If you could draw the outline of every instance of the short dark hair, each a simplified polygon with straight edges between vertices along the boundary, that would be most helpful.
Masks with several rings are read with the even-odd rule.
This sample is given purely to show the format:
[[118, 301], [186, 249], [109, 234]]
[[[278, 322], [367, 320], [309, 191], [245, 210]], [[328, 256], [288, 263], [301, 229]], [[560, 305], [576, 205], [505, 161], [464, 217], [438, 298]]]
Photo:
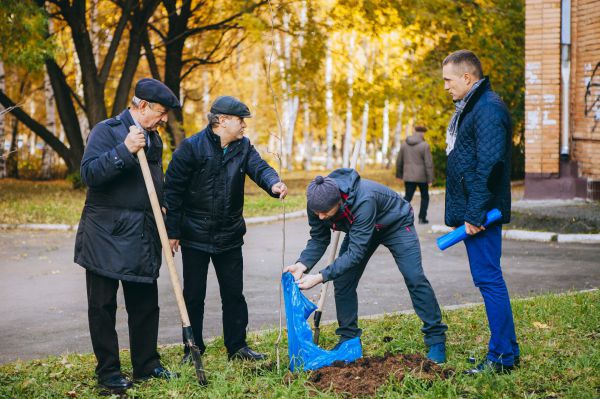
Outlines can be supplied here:
[[424, 126], [417, 126], [413, 129], [417, 132], [421, 132], [425, 133], [428, 129]]
[[472, 74], [480, 79], [484, 77], [482, 68], [480, 60], [478, 58], [472, 51], [463, 49], [452, 53], [445, 58], [442, 64], [442, 66], [449, 64], [453, 64], [463, 68], [464, 71]]

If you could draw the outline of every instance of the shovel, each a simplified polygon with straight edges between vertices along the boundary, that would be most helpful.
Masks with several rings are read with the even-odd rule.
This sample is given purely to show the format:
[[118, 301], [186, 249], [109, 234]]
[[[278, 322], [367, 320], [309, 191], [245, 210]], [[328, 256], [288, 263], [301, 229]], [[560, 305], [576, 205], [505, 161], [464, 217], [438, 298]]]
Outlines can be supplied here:
[[185, 345], [189, 348], [195, 367], [196, 374], [199, 384], [203, 386], [207, 385], [207, 380], [201, 358], [201, 354], [199, 349], [194, 342], [193, 334], [179, 279], [171, 249], [160, 206], [151, 175], [144, 149], [142, 148], [137, 153], [146, 186], [151, 204], [155, 220], [158, 230], [162, 247], [170, 274], [170, 278], [181, 318]]
[[[320, 323], [323, 309], [329, 284], [329, 281], [322, 285], [319, 300], [314, 315], [314, 321], [313, 342], [318, 346], [320, 333]], [[328, 261], [328, 265], [330, 265], [335, 261], [341, 232], [339, 231], [335, 231], [332, 238], [330, 251]], [[361, 141], [357, 141], [353, 150], [350, 168], [355, 169], [360, 151]]]

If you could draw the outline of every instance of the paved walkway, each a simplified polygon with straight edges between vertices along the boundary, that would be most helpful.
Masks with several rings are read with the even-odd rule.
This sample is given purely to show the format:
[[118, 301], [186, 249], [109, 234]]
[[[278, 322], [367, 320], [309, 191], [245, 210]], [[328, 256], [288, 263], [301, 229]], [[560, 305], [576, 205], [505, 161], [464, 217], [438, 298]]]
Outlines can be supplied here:
[[[0, 364], [19, 359], [29, 359], [67, 352], [92, 352], [88, 330], [84, 270], [73, 263], [74, 232], [0, 231]], [[505, 240], [504, 245], [503, 268], [513, 298], [549, 292], [560, 292], [600, 287], [600, 245], [522, 242]], [[245, 291], [250, 313], [250, 330], [276, 327], [278, 320], [278, 288], [281, 266], [282, 223], [249, 226], [244, 249], [245, 259]], [[442, 306], [482, 301], [471, 281], [464, 248], [460, 244], [442, 253], [435, 246], [436, 234], [429, 232], [429, 226], [419, 226], [425, 269]], [[359, 286], [360, 314], [367, 315], [411, 309], [409, 297], [401, 276], [386, 249], [379, 249], [373, 257]], [[167, 272], [164, 265], [159, 282], [161, 312], [159, 342], [163, 344], [176, 343], [180, 341], [180, 324]], [[221, 308], [215, 274], [210, 270], [205, 319], [205, 337], [221, 334]], [[293, 263], [308, 239], [308, 228], [304, 218], [287, 221], [287, 240], [286, 263]], [[122, 347], [128, 347], [126, 314], [120, 294], [118, 314], [118, 330]], [[443, 196], [433, 196], [429, 221], [433, 224], [442, 224]], [[333, 301], [329, 297], [324, 314], [325, 319], [334, 319]], [[316, 298], [320, 287], [307, 292], [309, 297]]]

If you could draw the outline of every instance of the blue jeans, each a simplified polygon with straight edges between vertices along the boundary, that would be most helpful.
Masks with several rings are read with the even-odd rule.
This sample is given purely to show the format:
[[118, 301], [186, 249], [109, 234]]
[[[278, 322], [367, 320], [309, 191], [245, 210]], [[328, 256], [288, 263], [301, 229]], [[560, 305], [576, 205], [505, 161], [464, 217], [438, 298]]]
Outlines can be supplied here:
[[519, 356], [519, 348], [516, 337], [512, 311], [508, 291], [503, 277], [500, 263], [502, 243], [502, 225], [494, 225], [464, 241], [467, 251], [472, 276], [475, 286], [479, 288], [483, 298], [491, 335], [489, 343], [487, 358], [492, 361], [511, 367], [514, 363], [514, 356]]
[[[364, 258], [354, 267], [333, 281], [335, 294], [336, 310], [339, 327], [336, 332], [342, 342], [361, 335], [362, 331], [358, 326], [358, 299], [356, 290], [360, 279], [370, 258], [379, 245], [383, 245], [389, 249], [406, 284], [414, 310], [423, 323], [421, 330], [424, 335], [424, 341], [427, 346], [445, 342], [447, 326], [442, 321], [442, 315], [434, 292], [422, 269], [420, 243], [414, 225], [389, 229], [375, 233], [368, 247]], [[348, 235], [346, 235], [340, 250], [340, 257], [348, 248]]]

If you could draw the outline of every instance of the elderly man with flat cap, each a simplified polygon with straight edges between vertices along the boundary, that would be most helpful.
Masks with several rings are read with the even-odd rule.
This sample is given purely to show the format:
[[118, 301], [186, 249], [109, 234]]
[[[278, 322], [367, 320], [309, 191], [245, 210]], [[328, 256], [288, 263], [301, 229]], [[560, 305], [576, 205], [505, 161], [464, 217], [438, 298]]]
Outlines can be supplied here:
[[[422, 269], [420, 244], [414, 224], [414, 215], [410, 204], [394, 191], [383, 185], [360, 177], [355, 169], [336, 169], [328, 177], [318, 176], [307, 187], [307, 210], [311, 236], [296, 264], [286, 267], [285, 271], [292, 273], [301, 289], [308, 289], [322, 282], [333, 281], [337, 316], [339, 327], [336, 332], [340, 337], [338, 345], [350, 339], [361, 336], [362, 331], [358, 326], [358, 299], [356, 289], [371, 256], [381, 244], [389, 249], [399, 270], [403, 277], [416, 314], [422, 320], [425, 345], [429, 347], [428, 358], [437, 363], [446, 362], [445, 339], [446, 325], [442, 323], [442, 315], [434, 292]], [[339, 258], [316, 274], [307, 274], [322, 257], [330, 242], [331, 230], [344, 231], [346, 235], [340, 249]]]
[[[265, 356], [249, 348], [246, 339], [246, 330], [248, 322], [248, 309], [243, 293], [243, 260], [242, 253], [243, 237], [246, 231], [243, 213], [245, 179], [247, 175], [273, 198], [284, 198], [287, 193], [287, 188], [274, 169], [265, 162], [244, 134], [246, 124], [244, 119], [252, 117], [248, 107], [236, 98], [229, 96], [223, 96], [216, 99], [211, 107], [206, 128], [183, 141], [174, 153], [166, 173], [165, 196], [167, 207], [167, 228], [172, 250], [176, 252], [181, 245], [183, 262], [184, 295], [196, 344], [203, 353], [205, 348], [202, 336], [208, 265], [211, 259], [218, 279], [222, 304], [224, 343], [228, 352], [229, 359], [262, 360]], [[190, 361], [189, 353], [184, 353], [183, 362]]]
[[157, 280], [161, 263], [161, 247], [151, 207], [137, 156], [138, 150], [145, 148], [150, 169], [158, 197], [162, 198], [163, 177], [162, 160], [163, 145], [156, 128], [166, 122], [169, 109], [180, 107], [179, 100], [167, 86], [155, 79], [141, 79], [136, 85], [130, 108], [113, 118], [98, 123], [90, 133], [81, 164], [81, 176], [88, 189], [75, 243], [75, 262], [86, 269], [89, 328], [93, 347], [97, 360], [96, 374], [100, 385], [111, 390], [123, 390], [131, 387], [133, 383], [121, 373], [118, 339], [115, 328], [116, 296], [120, 281], [122, 286], [128, 318], [131, 357], [134, 379], [141, 380], [153, 377], [169, 379], [175, 376], [161, 365], [157, 347], [159, 316]]

